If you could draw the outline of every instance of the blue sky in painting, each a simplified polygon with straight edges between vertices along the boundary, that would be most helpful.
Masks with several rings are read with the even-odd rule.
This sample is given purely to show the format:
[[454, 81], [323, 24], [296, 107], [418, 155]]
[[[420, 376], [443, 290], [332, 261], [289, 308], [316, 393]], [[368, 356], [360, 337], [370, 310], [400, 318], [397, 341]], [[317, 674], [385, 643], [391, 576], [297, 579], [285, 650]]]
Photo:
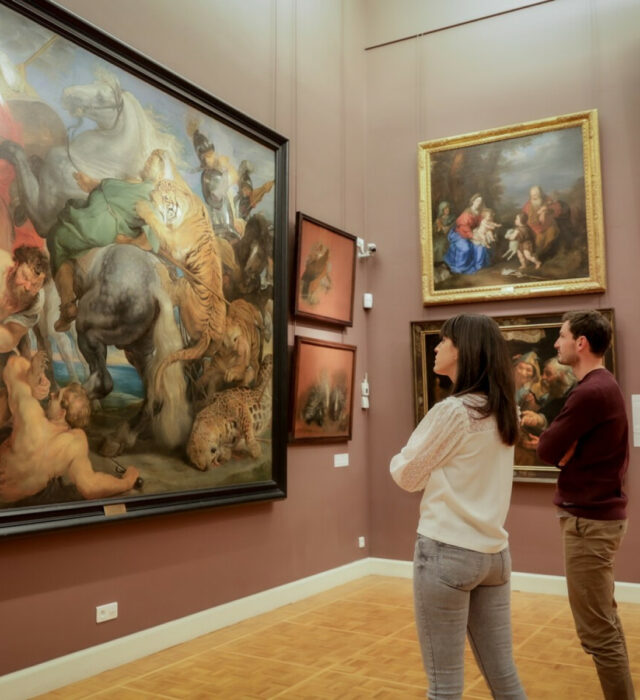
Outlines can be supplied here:
[[545, 191], [563, 190], [573, 185], [578, 179], [583, 177], [583, 156], [582, 133], [580, 127], [572, 127], [535, 135], [531, 137], [516, 138], [504, 142], [501, 169], [501, 180], [506, 197], [519, 202], [527, 200], [530, 187], [535, 184], [540, 184]]

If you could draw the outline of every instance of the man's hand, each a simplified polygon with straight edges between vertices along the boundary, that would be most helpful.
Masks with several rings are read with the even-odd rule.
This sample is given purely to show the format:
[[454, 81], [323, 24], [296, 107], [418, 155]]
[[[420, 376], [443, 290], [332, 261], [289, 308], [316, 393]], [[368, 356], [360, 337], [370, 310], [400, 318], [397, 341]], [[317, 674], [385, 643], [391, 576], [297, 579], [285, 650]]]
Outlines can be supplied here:
[[529, 410], [524, 410], [522, 413], [521, 421], [521, 426], [526, 427], [536, 427], [540, 428], [544, 427], [545, 421], [544, 416], [533, 411]]
[[539, 437], [535, 435], [526, 434], [521, 437], [521, 444], [524, 448], [532, 450], [536, 450], [539, 442]]
[[242, 237], [243, 236], [245, 231], [246, 223], [243, 219], [238, 218], [234, 218], [233, 223], [234, 228], [237, 233]]
[[73, 176], [81, 190], [88, 193], [92, 192], [100, 183], [100, 181], [82, 172], [74, 171]]
[[115, 243], [133, 245], [147, 251], [153, 250], [144, 232], [143, 232], [137, 236], [133, 238], [124, 234], [120, 233], [116, 234]]
[[48, 396], [51, 386], [50, 382], [45, 373], [49, 362], [47, 354], [43, 351], [37, 351], [31, 359], [31, 365], [27, 376], [27, 380], [32, 390], [33, 397], [39, 400], [43, 400]]
[[122, 480], [128, 487], [130, 489], [134, 488], [135, 484], [139, 477], [139, 472], [137, 468], [133, 466], [129, 466], [125, 471], [122, 476]]
[[558, 465], [560, 467], [564, 467], [573, 456], [575, 452], [577, 445], [577, 439], [570, 447], [559, 462]]

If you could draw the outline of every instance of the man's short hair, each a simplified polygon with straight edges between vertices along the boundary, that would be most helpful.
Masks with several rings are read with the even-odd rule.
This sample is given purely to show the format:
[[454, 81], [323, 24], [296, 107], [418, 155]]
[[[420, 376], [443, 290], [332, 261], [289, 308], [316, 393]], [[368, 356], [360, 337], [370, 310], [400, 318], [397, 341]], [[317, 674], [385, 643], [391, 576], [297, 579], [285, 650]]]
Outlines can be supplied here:
[[583, 335], [589, 343], [592, 353], [598, 357], [602, 357], [609, 347], [612, 336], [612, 330], [610, 322], [599, 312], [595, 310], [588, 310], [586, 311], [574, 311], [565, 313], [562, 318], [563, 322], [568, 322], [570, 331], [575, 339]]
[[61, 405], [65, 410], [65, 419], [71, 428], [85, 428], [89, 423], [91, 412], [91, 403], [87, 393], [83, 387], [78, 382], [73, 382], [66, 387], [62, 398]]
[[13, 259], [18, 265], [23, 264], [27, 264], [37, 276], [44, 273], [45, 278], [45, 282], [49, 280], [50, 276], [50, 265], [48, 256], [43, 250], [37, 247], [24, 245], [17, 247], [13, 253]]

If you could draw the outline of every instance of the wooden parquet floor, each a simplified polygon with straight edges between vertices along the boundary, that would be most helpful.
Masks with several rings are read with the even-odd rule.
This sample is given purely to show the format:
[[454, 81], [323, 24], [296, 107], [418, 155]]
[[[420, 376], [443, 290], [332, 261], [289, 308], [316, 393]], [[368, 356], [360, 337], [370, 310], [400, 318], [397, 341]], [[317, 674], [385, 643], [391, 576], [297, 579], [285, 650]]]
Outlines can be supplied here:
[[[38, 697], [49, 700], [146, 700], [157, 699], [188, 700], [252, 700], [277, 698], [284, 700], [383, 700], [425, 697], [426, 685], [413, 620], [411, 580], [373, 576], [367, 577], [198, 638]], [[602, 698], [592, 660], [583, 652], [577, 640], [565, 597], [514, 592], [512, 596], [514, 651], [521, 679], [530, 700], [585, 700]], [[619, 608], [626, 635], [636, 687], [640, 691], [640, 605], [621, 603]], [[490, 699], [491, 695], [467, 647], [464, 698]]]

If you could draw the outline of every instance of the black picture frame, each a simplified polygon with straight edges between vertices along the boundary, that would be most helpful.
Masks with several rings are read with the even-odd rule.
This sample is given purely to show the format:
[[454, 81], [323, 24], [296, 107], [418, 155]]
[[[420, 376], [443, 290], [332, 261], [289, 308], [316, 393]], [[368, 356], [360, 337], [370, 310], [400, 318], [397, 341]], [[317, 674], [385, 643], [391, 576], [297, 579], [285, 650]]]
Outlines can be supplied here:
[[[53, 43], [56, 53], [70, 64], [81, 59], [116, 75], [124, 92], [135, 84], [154, 105], [166, 105], [166, 113], [160, 121], [168, 132], [186, 144], [187, 164], [175, 168], [185, 180], [201, 178], [201, 173], [194, 174], [193, 162], [200, 158], [200, 171], [206, 169], [192, 133], [185, 135], [187, 116], [196, 117], [203, 132], [224, 133], [223, 145], [230, 145], [229, 159], [238, 172], [237, 197], [241, 195], [242, 176], [253, 171], [230, 157], [245, 152], [257, 155], [257, 164], [272, 173], [271, 180], [265, 184], [262, 203], [270, 233], [268, 277], [272, 290], [268, 296], [270, 334], [268, 351], [272, 356], [270, 431], [261, 433], [260, 465], [223, 478], [219, 483], [193, 487], [193, 478], [183, 487], [170, 487], [165, 491], [146, 493], [144, 487], [113, 497], [48, 502], [46, 497], [0, 504], [0, 536], [118, 520], [202, 508], [285, 498], [287, 490], [287, 400], [288, 394], [287, 327], [289, 297], [287, 271], [288, 205], [288, 140], [284, 137], [154, 62], [95, 27], [46, 0], [0, 0], [0, 18], [33, 31], [39, 37], [57, 36]], [[9, 55], [16, 63], [34, 53], [35, 39], [13, 32]], [[71, 117], [60, 113], [60, 106], [48, 104], [47, 109], [57, 110], [62, 121]], [[26, 78], [39, 67], [31, 62], [26, 70]], [[64, 81], [62, 62], [55, 80]], [[56, 59], [49, 56], [48, 69], [56, 68]], [[21, 41], [25, 41], [24, 52], [15, 52]], [[212, 474], [224, 466], [197, 473]], [[253, 173], [257, 192], [261, 183]], [[127, 465], [127, 454], [117, 459]], [[234, 211], [240, 211], [241, 202], [237, 200]], [[3, 44], [0, 30], [0, 49], [8, 49]], [[231, 240], [231, 249], [239, 255]]]
[[353, 409], [357, 346], [295, 335], [291, 389], [291, 442], [299, 444], [346, 442], [352, 439]]

